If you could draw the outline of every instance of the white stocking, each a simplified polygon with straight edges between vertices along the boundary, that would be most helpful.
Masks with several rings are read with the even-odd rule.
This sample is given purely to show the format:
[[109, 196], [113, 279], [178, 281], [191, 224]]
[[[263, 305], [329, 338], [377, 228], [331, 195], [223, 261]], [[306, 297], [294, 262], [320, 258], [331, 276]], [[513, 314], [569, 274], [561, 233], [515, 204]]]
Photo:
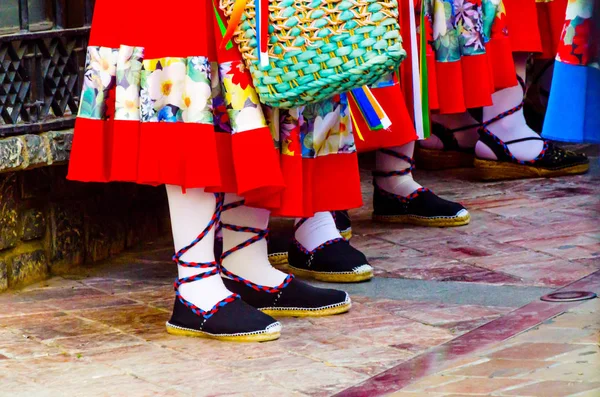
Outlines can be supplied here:
[[[528, 126], [524, 117], [523, 108], [515, 113], [493, 123], [488, 128], [490, 132], [505, 142], [517, 139], [531, 137], [539, 137], [539, 135]], [[493, 106], [483, 107], [483, 117], [484, 121], [490, 120], [499, 114], [519, 105], [523, 99], [523, 92], [521, 86], [516, 86], [504, 89], [493, 94]], [[517, 159], [525, 161], [534, 159], [540, 154], [543, 148], [543, 141], [539, 140], [530, 140], [509, 145], [509, 150]], [[514, 56], [517, 73], [525, 82], [526, 72], [526, 65], [528, 54], [522, 53], [517, 53]], [[476, 155], [480, 158], [492, 160], [497, 160], [496, 156], [490, 148], [480, 141], [476, 144]]]
[[[307, 219], [295, 232], [295, 237], [302, 246], [310, 252], [320, 245], [330, 240], [341, 238], [341, 236], [335, 224], [332, 214], [329, 212], [318, 212], [312, 217]], [[298, 218], [295, 223], [299, 222]]]
[[[376, 183], [385, 191], [402, 196], [408, 196], [422, 186], [414, 181], [411, 172], [403, 176], [380, 177], [376, 177]], [[377, 151], [376, 156], [376, 169], [379, 171], [399, 171], [411, 167], [408, 162], [386, 154], [381, 151]], [[390, 148], [393, 151], [411, 158], [413, 157], [415, 142], [413, 141], [401, 146]]]
[[[267, 244], [266, 239], [261, 239], [227, 256], [222, 263], [223, 267], [234, 274], [257, 284], [272, 287], [278, 286], [283, 282], [287, 275], [271, 266], [268, 259]], [[267, 228], [270, 214], [268, 210], [252, 208], [244, 205], [222, 212], [221, 219], [224, 224], [255, 228], [263, 230]], [[257, 235], [253, 233], [234, 231], [223, 228], [223, 252], [228, 250]], [[241, 201], [242, 198], [233, 194], [225, 194], [225, 204]]]
[[[180, 186], [166, 185], [175, 248], [177, 252], [194, 241], [209, 223], [215, 211], [216, 201], [214, 194], [204, 192], [204, 189], [188, 189], [184, 194]], [[223, 284], [221, 277], [217, 275], [180, 285], [179, 290], [183, 298], [204, 310], [210, 310], [218, 302], [232, 294]], [[205, 263], [214, 261], [214, 226], [205, 237], [181, 257], [183, 261]], [[209, 271], [215, 268], [198, 268], [186, 267], [178, 265], [178, 272], [179, 278], [188, 277]]]

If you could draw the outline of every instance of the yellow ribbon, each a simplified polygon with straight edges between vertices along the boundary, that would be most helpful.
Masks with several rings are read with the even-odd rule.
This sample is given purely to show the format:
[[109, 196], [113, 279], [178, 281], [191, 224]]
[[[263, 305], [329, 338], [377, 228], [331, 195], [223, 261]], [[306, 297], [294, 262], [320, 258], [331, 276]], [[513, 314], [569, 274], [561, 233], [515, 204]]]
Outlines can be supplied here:
[[226, 31], [224, 34], [223, 39], [220, 46], [221, 49], [230, 41], [234, 34], [242, 18], [246, 5], [246, 0], [235, 0], [235, 1], [232, 13], [229, 18], [229, 20]]

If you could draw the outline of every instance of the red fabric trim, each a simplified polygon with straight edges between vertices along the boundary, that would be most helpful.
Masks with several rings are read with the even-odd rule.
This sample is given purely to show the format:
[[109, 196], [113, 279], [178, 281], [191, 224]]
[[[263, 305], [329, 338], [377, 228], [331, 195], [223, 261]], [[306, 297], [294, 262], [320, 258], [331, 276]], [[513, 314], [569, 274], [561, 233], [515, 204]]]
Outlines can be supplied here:
[[436, 88], [438, 95], [440, 113], [461, 113], [466, 111], [465, 100], [465, 96], [463, 88], [463, 75], [460, 60], [455, 62], [435, 62], [435, 74], [441, 77], [437, 79], [437, 84]]
[[[169, 34], [148, 34], [148, 30], [143, 25], [149, 21], [158, 21], [156, 7], [143, 6], [137, 1], [109, 0], [96, 1], [93, 18], [89, 45], [117, 48], [121, 45], [140, 46], [145, 48], [145, 59], [152, 59], [166, 57], [208, 56], [209, 52], [208, 46], [214, 46], [213, 14], [211, 1], [198, 1], [176, 2], [166, 13], [165, 18], [160, 18], [160, 32], [177, 32], [178, 37], [188, 38], [181, 40], [174, 40]], [[206, 26], [207, 35], [196, 41], [189, 38], [199, 37], [198, 26]], [[186, 12], [178, 12], [177, 17], [173, 18], [175, 8], [184, 6]]]
[[562, 32], [564, 25], [568, 0], [555, 0], [550, 3], [537, 3], [538, 21], [539, 31], [541, 32], [542, 44], [542, 54], [539, 55], [539, 58], [552, 59], [556, 56]]
[[[126, 181], [136, 181], [137, 175], [140, 123], [137, 121], [129, 121], [115, 120], [114, 122], [112, 142], [110, 148], [112, 152], [111, 159], [107, 164], [111, 165], [108, 172], [109, 180]], [[107, 134], [109, 137], [111, 134]]]
[[255, 192], [253, 196], [267, 196], [282, 190], [285, 186], [284, 180], [280, 166], [280, 162], [277, 150], [274, 145], [269, 128], [265, 127], [259, 129], [237, 133], [232, 136], [233, 163], [237, 180], [237, 186], [238, 194], [244, 196], [253, 191], [263, 191], [261, 192]]
[[511, 47], [514, 52], [542, 52], [542, 42], [539, 28], [537, 24], [537, 10], [535, 0], [504, 0], [504, 4], [506, 9], [506, 15], [508, 31], [511, 42]]
[[433, 53], [426, 55], [427, 68], [428, 74], [428, 85], [429, 101], [429, 105], [430, 109], [439, 109], [440, 105], [438, 93], [437, 88], [438, 84], [438, 80], [437, 78], [435, 57]]
[[169, 184], [178, 185], [184, 188], [212, 187], [221, 186], [217, 148], [212, 125], [191, 123], [152, 123], [141, 123], [140, 156], [138, 168], [138, 183], [157, 184]]
[[539, 53], [540, 57], [551, 59], [555, 57], [565, 18], [565, 14], [568, 0], [554, 0], [549, 3], [538, 3], [534, 0], [504, 0], [506, 11], [507, 23], [509, 35], [513, 52]]
[[104, 140], [105, 134], [105, 129], [109, 123], [101, 120], [97, 120], [82, 118], [76, 118], [75, 131], [83, 131], [80, 133], [75, 133], [73, 139], [68, 172], [67, 179], [88, 182], [107, 182], [108, 180], [104, 167], [105, 163], [104, 158], [105, 144]]
[[493, 74], [488, 62], [488, 58], [486, 54], [481, 55], [465, 56], [461, 58], [463, 81], [463, 91], [465, 99], [464, 103], [466, 108], [473, 108], [492, 105], [493, 103], [491, 95], [494, 91]]
[[510, 39], [507, 37], [496, 37], [498, 38], [493, 38], [486, 44], [486, 50], [488, 54], [488, 58], [492, 71], [494, 86], [494, 92], [505, 88], [512, 87], [518, 84], [516, 77], [516, 72], [514, 62], [512, 55], [512, 49]]
[[[285, 155], [281, 155], [281, 168], [287, 184], [286, 188], [281, 194], [281, 207], [273, 210], [273, 215], [291, 217], [310, 217], [316, 212], [348, 209], [362, 207], [362, 197], [360, 187], [360, 179], [356, 152], [351, 154], [333, 154], [309, 159]], [[253, 206], [264, 207], [264, 203], [249, 202]]]
[[219, 170], [221, 177], [221, 185], [204, 189], [207, 191], [212, 192], [236, 193], [238, 192], [236, 175], [233, 158], [232, 139], [232, 135], [228, 133], [215, 133], [215, 138], [217, 150], [219, 154], [218, 158]]
[[363, 139], [358, 135], [357, 131], [353, 128], [354, 137], [358, 152], [364, 152], [382, 148], [400, 146], [417, 139], [413, 121], [408, 112], [399, 84], [393, 86], [380, 88], [372, 88], [371, 91], [382, 107], [390, 120], [392, 124], [388, 129], [371, 131], [353, 99], [349, 96], [349, 104], [356, 123]]

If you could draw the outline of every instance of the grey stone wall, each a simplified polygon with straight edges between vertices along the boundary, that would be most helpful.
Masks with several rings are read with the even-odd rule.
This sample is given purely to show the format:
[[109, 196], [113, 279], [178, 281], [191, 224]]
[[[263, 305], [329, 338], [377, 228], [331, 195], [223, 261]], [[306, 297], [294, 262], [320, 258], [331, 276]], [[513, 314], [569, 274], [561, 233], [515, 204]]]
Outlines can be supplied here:
[[[101, 184], [66, 181], [67, 165], [59, 165], [15, 172], [0, 172], [0, 291], [20, 287], [56, 274], [60, 274], [74, 267], [102, 260], [144, 241], [148, 241], [170, 234], [165, 188], [122, 183]], [[12, 170], [31, 166], [33, 159], [42, 159], [45, 155], [48, 162], [63, 163], [68, 159], [68, 151], [60, 148], [70, 144], [70, 136], [55, 134], [33, 138], [23, 137], [7, 139], [22, 142], [0, 150], [0, 166], [6, 166], [5, 160], [13, 161]], [[27, 141], [35, 143], [27, 147]]]
[[68, 162], [73, 133], [72, 129], [63, 131], [51, 131], [37, 135], [31, 134], [0, 139], [0, 172], [23, 170], [50, 165], [64, 164]]

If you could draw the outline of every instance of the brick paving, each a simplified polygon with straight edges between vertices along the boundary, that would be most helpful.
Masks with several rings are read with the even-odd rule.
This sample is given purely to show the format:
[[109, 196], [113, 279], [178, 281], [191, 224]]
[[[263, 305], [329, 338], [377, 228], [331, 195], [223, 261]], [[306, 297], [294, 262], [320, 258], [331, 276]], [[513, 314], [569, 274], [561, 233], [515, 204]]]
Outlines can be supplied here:
[[[472, 214], [472, 224], [458, 229], [440, 229], [374, 224], [369, 220], [371, 187], [365, 170], [365, 207], [353, 212], [355, 236], [352, 243], [364, 251], [376, 269], [377, 282], [361, 285], [362, 293], [353, 294], [354, 306], [349, 314], [317, 319], [284, 319], [281, 340], [262, 344], [235, 344], [170, 336], [163, 330], [173, 302], [172, 281], [176, 274], [167, 240], [119, 256], [108, 263], [76, 271], [24, 289], [0, 295], [0, 395], [29, 396], [83, 395], [87, 396], [238, 395], [295, 395], [328, 396], [370, 381], [375, 376], [417, 359], [443, 344], [447, 344], [485, 324], [501, 324], [518, 306], [512, 302], [474, 297], [468, 305], [458, 298], [411, 298], [410, 291], [390, 291], [388, 298], [379, 296], [372, 286], [393, 286], [397, 280], [421, 282], [431, 289], [451, 287], [458, 291], [473, 291], [472, 287], [518, 295], [520, 290], [533, 292], [557, 289], [600, 270], [600, 174], [596, 158], [591, 174], [559, 179], [482, 183], [472, 180], [469, 170], [418, 173], [418, 180], [440, 195], [463, 202]], [[447, 364], [442, 356], [436, 361], [453, 366], [421, 379], [416, 375], [404, 389], [394, 388], [398, 396], [431, 396], [490, 395], [531, 396], [569, 395], [594, 396], [600, 384], [598, 365], [598, 299], [575, 307], [537, 327], [479, 352], [476, 339]]]

